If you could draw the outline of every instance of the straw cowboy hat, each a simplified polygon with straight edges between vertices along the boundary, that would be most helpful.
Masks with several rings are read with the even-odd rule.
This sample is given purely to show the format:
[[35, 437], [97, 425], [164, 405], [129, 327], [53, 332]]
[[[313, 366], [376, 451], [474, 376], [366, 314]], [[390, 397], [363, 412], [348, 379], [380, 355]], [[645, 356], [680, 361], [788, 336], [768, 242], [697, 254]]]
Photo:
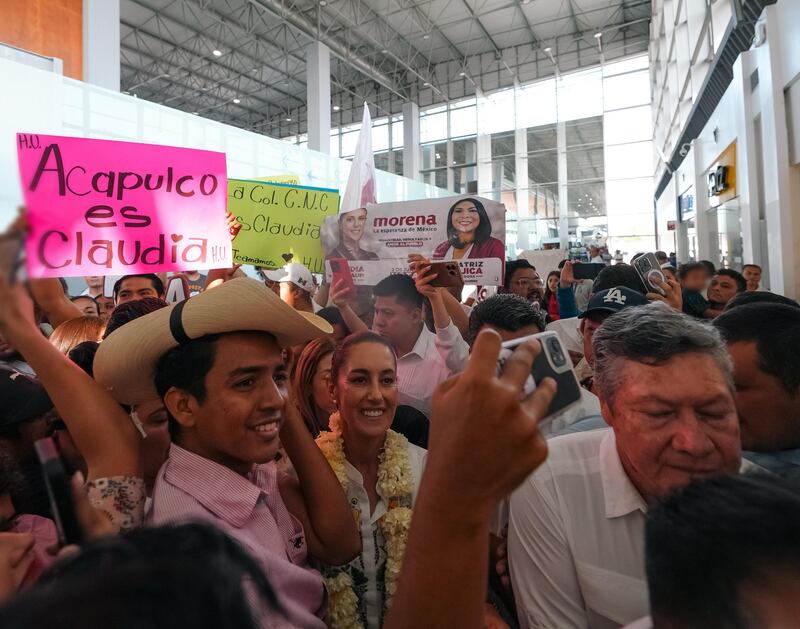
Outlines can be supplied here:
[[281, 347], [296, 345], [333, 332], [331, 325], [322, 318], [310, 313], [300, 312], [286, 304], [261, 282], [247, 278], [238, 278], [184, 301], [156, 311], [128, 323], [112, 333], [101, 343], [94, 360], [94, 375], [96, 380], [110, 391], [115, 400], [124, 404], [135, 404], [159, 398], [154, 383], [156, 364], [161, 357], [171, 349], [205, 335], [241, 331], [263, 331], [273, 334]]

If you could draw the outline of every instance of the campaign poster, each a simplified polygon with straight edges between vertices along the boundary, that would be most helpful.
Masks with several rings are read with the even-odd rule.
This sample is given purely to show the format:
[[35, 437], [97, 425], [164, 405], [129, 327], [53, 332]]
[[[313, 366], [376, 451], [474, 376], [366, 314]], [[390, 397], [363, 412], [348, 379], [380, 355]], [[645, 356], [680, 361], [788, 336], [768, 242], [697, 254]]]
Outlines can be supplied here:
[[230, 267], [232, 263], [230, 236], [226, 224], [226, 160], [225, 153], [137, 143], [20, 133], [17, 137], [18, 160], [30, 231], [26, 243], [28, 274], [36, 278], [102, 275], [118, 275]]
[[392, 273], [409, 273], [407, 259], [409, 254], [417, 253], [434, 260], [458, 260], [465, 283], [471, 285], [495, 286], [502, 285], [505, 260], [505, 206], [501, 203], [474, 196], [462, 195], [453, 197], [376, 204], [327, 218], [322, 229], [322, 243], [326, 260], [341, 258], [347, 259], [355, 284], [371, 286]]
[[229, 179], [228, 184], [228, 208], [243, 226], [233, 243], [234, 262], [274, 269], [291, 262], [304, 264], [312, 273], [323, 273], [324, 260], [320, 238], [321, 223], [328, 217], [335, 216], [339, 208], [339, 195], [337, 190], [243, 180]]

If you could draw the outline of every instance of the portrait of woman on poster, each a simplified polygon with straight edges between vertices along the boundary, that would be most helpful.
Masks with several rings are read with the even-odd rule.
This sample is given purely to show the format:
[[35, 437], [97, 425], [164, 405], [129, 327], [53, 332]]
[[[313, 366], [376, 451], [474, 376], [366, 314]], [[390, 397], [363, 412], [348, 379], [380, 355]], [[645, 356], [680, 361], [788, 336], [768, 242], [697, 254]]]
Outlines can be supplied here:
[[432, 260], [452, 260], [486, 258], [503, 258], [505, 248], [502, 241], [491, 236], [492, 229], [491, 222], [482, 203], [478, 200], [473, 198], [465, 198], [453, 205], [448, 213], [447, 224], [448, 240], [437, 246], [432, 256]]
[[379, 260], [378, 255], [371, 251], [364, 249], [360, 246], [360, 241], [364, 234], [367, 218], [367, 211], [364, 207], [340, 214], [338, 219], [339, 245], [326, 258], [344, 258], [348, 260]]

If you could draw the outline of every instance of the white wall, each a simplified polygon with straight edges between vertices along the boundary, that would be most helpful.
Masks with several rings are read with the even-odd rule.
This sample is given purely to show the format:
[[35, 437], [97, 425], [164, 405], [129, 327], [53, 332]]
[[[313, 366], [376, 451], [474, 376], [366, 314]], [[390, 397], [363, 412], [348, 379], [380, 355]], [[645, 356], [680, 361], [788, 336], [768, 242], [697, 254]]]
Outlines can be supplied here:
[[[8, 224], [22, 200], [16, 154], [16, 132], [23, 132], [133, 141], [221, 151], [227, 154], [228, 177], [247, 178], [281, 174], [298, 174], [302, 184], [343, 190], [349, 173], [350, 162], [217, 122], [0, 58], [0, 196], [0, 229]], [[383, 202], [450, 196], [452, 192], [377, 170], [377, 197]]]
[[[766, 40], [740, 56], [734, 64], [734, 79], [686, 157], [685, 164], [693, 160], [696, 194], [699, 258], [707, 258], [712, 249], [711, 239], [716, 237], [713, 213], [707, 214], [708, 201], [705, 191], [705, 171], [733, 140], [737, 143], [737, 189], [743, 246], [743, 262], [760, 264], [766, 270], [765, 284], [773, 290], [794, 298], [800, 297], [800, 216], [797, 210], [800, 205], [800, 166], [790, 164], [790, 134], [800, 128], [800, 108], [792, 101], [800, 79], [800, 3], [793, 0], [779, 0], [777, 4], [766, 8], [760, 21], [766, 33]], [[670, 197], [681, 184], [674, 179], [659, 201], [659, 238], [663, 238], [661, 215], [673, 201]], [[751, 81], [757, 71], [759, 85], [753, 90]]]

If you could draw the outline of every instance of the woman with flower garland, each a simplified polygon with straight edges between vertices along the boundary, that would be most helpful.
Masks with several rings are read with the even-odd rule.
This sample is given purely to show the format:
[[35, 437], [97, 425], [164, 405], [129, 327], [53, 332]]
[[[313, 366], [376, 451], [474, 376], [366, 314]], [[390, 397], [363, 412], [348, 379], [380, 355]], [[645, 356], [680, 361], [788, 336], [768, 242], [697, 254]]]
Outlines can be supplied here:
[[428, 452], [410, 443], [406, 438], [390, 429], [397, 404], [396, 358], [392, 347], [386, 339], [372, 332], [362, 332], [346, 338], [333, 354], [330, 379], [331, 393], [338, 410], [330, 416], [330, 432], [322, 432], [317, 442], [344, 489], [362, 537], [362, 553], [345, 566], [321, 566], [330, 596], [327, 624], [331, 628], [376, 629], [381, 626], [397, 585], [414, 503]]

